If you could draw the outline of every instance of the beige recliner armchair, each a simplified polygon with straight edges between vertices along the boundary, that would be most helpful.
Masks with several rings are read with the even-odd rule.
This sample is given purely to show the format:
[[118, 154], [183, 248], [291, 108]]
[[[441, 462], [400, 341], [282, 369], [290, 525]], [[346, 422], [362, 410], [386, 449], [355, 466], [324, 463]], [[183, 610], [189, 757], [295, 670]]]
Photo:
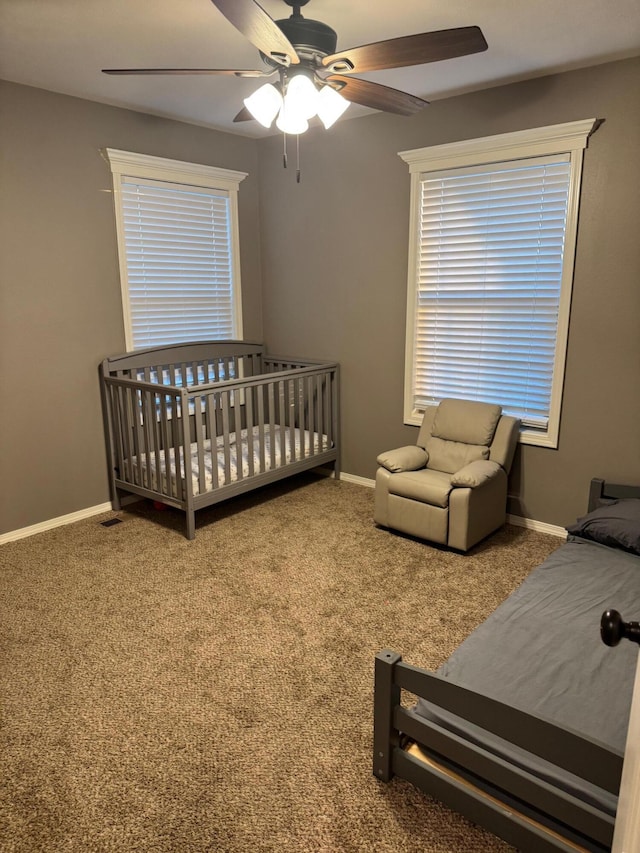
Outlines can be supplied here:
[[377, 524], [465, 552], [482, 539], [503, 525], [506, 519], [507, 479], [517, 443], [520, 423], [518, 419], [503, 415], [500, 406], [480, 402], [446, 399], [436, 407], [429, 407], [425, 413], [416, 446], [403, 447], [380, 454], [377, 459], [380, 466], [376, 475], [374, 519]]

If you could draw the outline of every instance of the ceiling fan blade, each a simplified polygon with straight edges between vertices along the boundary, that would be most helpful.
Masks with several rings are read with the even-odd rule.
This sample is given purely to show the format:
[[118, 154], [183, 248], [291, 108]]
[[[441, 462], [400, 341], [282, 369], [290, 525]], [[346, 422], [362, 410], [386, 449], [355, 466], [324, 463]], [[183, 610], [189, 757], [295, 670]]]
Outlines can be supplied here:
[[487, 43], [481, 30], [476, 26], [469, 26], [406, 36], [352, 48], [323, 58], [322, 65], [338, 73], [365, 72], [427, 63], [480, 52], [487, 49]]
[[155, 69], [102, 69], [103, 73], [111, 75], [222, 75], [244, 77], [261, 77], [270, 76], [274, 71], [245, 70], [223, 69], [205, 69], [201, 68], [183, 69], [170, 68], [162, 69], [157, 68]]
[[252, 115], [246, 107], [243, 107], [234, 118], [232, 122], [239, 122], [251, 120], [254, 120], [255, 117]]
[[299, 58], [293, 46], [268, 13], [254, 0], [212, 0], [213, 3], [226, 18], [256, 47], [265, 55], [285, 65], [299, 63]]
[[410, 94], [379, 84], [357, 78], [334, 75], [325, 78], [329, 81], [344, 84], [338, 91], [343, 97], [351, 102], [375, 109], [402, 115], [412, 115], [427, 106], [429, 102]]

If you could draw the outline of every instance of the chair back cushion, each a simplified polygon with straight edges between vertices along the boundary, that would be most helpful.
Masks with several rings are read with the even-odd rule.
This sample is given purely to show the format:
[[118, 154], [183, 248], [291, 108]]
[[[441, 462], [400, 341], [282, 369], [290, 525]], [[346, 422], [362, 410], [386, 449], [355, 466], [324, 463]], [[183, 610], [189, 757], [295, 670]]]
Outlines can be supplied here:
[[429, 457], [427, 464], [428, 469], [454, 474], [471, 462], [489, 459], [489, 448], [481, 445], [474, 445], [440, 439], [432, 436], [427, 439], [426, 447]]
[[446, 399], [439, 404], [434, 417], [430, 435], [425, 439], [425, 447], [429, 454], [427, 468], [453, 474], [471, 462], [489, 459], [490, 449], [502, 411], [501, 406], [473, 401]]
[[481, 402], [451, 399], [446, 399], [441, 401], [437, 409], [431, 431], [432, 435], [438, 438], [467, 444], [488, 446], [492, 443], [497, 424], [503, 411], [500, 406]]

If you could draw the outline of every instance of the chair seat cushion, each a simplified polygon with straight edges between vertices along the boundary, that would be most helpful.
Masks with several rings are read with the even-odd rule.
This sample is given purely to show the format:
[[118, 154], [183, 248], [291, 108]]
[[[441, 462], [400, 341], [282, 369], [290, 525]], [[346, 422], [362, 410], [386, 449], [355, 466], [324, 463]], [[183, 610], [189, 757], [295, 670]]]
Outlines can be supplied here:
[[410, 471], [394, 474], [389, 479], [389, 492], [398, 496], [443, 508], [449, 507], [449, 495], [452, 489], [450, 474], [427, 469], [417, 471]]

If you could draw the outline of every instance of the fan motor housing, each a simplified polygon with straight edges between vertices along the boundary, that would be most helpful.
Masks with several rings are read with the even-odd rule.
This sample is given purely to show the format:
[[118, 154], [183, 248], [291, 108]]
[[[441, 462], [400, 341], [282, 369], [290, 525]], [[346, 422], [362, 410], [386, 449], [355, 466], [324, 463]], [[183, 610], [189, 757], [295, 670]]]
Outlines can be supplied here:
[[[322, 22], [300, 16], [291, 16], [293, 17], [274, 21], [303, 59], [306, 54], [324, 56], [335, 53], [337, 42], [337, 34], [332, 28]], [[274, 64], [271, 58], [262, 53], [263, 59], [269, 64]]]

